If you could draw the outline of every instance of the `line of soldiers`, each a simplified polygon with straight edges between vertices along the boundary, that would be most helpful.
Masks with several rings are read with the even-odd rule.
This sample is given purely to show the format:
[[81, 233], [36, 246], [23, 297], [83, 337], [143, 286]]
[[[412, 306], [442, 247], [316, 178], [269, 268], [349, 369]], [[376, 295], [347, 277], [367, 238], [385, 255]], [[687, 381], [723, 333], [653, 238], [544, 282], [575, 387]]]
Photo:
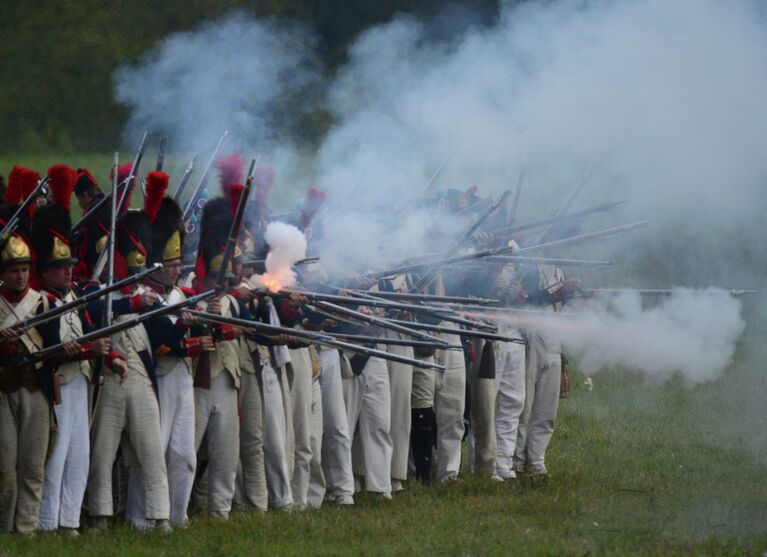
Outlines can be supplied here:
[[[143, 209], [121, 209], [112, 231], [108, 203], [73, 232], [69, 210], [73, 194], [85, 213], [104, 197], [91, 173], [56, 164], [47, 173], [49, 193], [31, 203], [0, 253], [0, 531], [58, 530], [76, 536], [85, 512], [94, 528], [107, 528], [111, 517], [119, 513], [137, 529], [185, 528], [191, 505], [215, 518], [226, 519], [233, 508], [256, 512], [318, 508], [324, 503], [351, 505], [361, 488], [384, 500], [405, 488], [408, 479], [448, 482], [459, 479], [464, 436], [469, 433], [469, 470], [502, 481], [521, 473], [546, 474], [545, 455], [553, 430], [560, 394], [561, 346], [556, 339], [504, 325], [499, 333], [518, 342], [466, 338], [457, 333], [434, 333], [448, 348], [369, 342], [390, 353], [443, 366], [444, 372], [306, 342], [296, 332], [303, 330], [352, 335], [362, 333], [400, 341], [408, 339], [402, 332], [368, 327], [320, 309], [299, 293], [266, 295], [257, 291], [264, 249], [264, 190], [268, 191], [274, 173], [261, 173], [261, 201], [240, 235], [232, 261], [224, 262], [227, 234], [244, 187], [236, 159], [220, 163], [222, 195], [209, 200], [202, 211], [194, 272], [183, 277], [186, 230], [178, 203], [167, 195], [168, 176], [161, 171], [147, 174]], [[555, 312], [574, 288], [556, 266], [536, 265], [519, 274], [510, 263], [491, 273], [436, 273], [426, 290], [435, 295], [478, 295], [489, 291], [506, 305], [524, 305]], [[8, 177], [6, 204], [0, 207], [0, 225], [4, 226], [41, 178], [33, 171], [15, 167]], [[100, 290], [98, 260], [113, 232], [115, 278], [142, 277], [109, 297], [92, 295]], [[405, 274], [366, 285], [370, 293], [408, 292], [425, 279], [426, 272]], [[199, 312], [295, 330], [297, 336], [204, 320]], [[325, 195], [313, 190], [295, 223], [305, 234]], [[131, 326], [84, 343], [82, 336], [101, 329], [105, 314]], [[319, 262], [303, 266], [298, 285], [316, 285], [326, 278]], [[222, 266], [227, 287], [187, 308], [183, 303], [215, 288]], [[398, 312], [401, 320], [434, 325], [452, 325], [438, 318]], [[47, 319], [48, 312], [89, 295], [89, 302]], [[163, 306], [179, 310], [146, 319], [136, 317]], [[122, 167], [118, 180], [130, 175], [131, 167]], [[157, 262], [162, 269], [147, 272]]]

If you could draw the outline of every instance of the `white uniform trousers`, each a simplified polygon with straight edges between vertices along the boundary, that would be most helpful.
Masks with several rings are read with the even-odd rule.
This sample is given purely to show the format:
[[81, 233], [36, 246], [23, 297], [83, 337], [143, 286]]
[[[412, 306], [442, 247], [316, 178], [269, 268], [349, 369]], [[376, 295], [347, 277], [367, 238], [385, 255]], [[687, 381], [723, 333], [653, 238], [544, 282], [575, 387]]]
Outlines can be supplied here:
[[320, 378], [321, 372], [312, 379], [312, 399], [310, 419], [310, 436], [312, 455], [310, 466], [309, 482], [307, 489], [307, 507], [317, 509], [321, 507], [324, 499], [326, 488], [322, 462], [323, 422], [322, 391]]
[[[160, 426], [168, 476], [170, 507], [170, 523], [175, 526], [184, 525], [188, 520], [187, 511], [194, 481], [196, 465], [195, 438], [195, 410], [193, 380], [185, 365], [181, 362], [167, 374], [158, 376], [158, 384], [160, 408]], [[143, 478], [142, 468], [133, 466], [129, 472], [127, 519], [139, 527], [147, 527], [151, 525], [143, 516], [144, 503]]]
[[268, 360], [262, 359], [262, 368], [264, 407], [264, 448], [269, 507], [280, 509], [292, 506], [293, 500], [291, 490], [288, 454], [288, 424], [285, 405], [284, 386], [282, 378], [285, 372], [278, 374]]
[[40, 503], [43, 489], [45, 460], [48, 447], [51, 424], [49, 403], [41, 391], [31, 392], [22, 387], [11, 393], [0, 393], [0, 532], [30, 532], [38, 528]]
[[237, 492], [235, 498], [237, 504], [250, 511], [266, 511], [268, 506], [268, 497], [264, 455], [264, 411], [262, 390], [256, 373], [243, 372], [241, 377], [240, 396], [240, 463], [237, 476]]
[[292, 382], [290, 391], [293, 422], [294, 446], [293, 471], [291, 481], [291, 488], [293, 499], [294, 509], [303, 509], [307, 507], [307, 502], [312, 454], [311, 432], [313, 392], [312, 365], [308, 347], [290, 350], [292, 373]]
[[[435, 393], [434, 410], [436, 415], [437, 431], [437, 478], [440, 482], [457, 478], [461, 463], [461, 448], [464, 431], [464, 421], [466, 378], [464, 355], [462, 350], [437, 350], [435, 354], [436, 363], [446, 366], [446, 373], [435, 373]], [[452, 335], [445, 335], [445, 340], [453, 344], [460, 344], [460, 339]]]
[[495, 472], [496, 441], [495, 421], [496, 389], [496, 379], [492, 377], [482, 376], [482, 356], [484, 351], [493, 348], [496, 355], [493, 359], [497, 359], [497, 346], [479, 338], [472, 340], [474, 359], [470, 366], [469, 373], [469, 394], [471, 398], [471, 425], [468, 437], [468, 464], [470, 473], [491, 474]]
[[529, 354], [525, 376], [525, 386], [526, 392], [524, 408], [520, 418], [514, 460], [514, 468], [519, 471], [525, 470], [534, 474], [543, 474], [547, 472], [545, 464], [545, 453], [553, 432], [558, 407], [561, 376], [561, 353], [558, 344], [552, 343], [557, 349], [548, 349], [546, 341], [538, 335], [531, 334], [529, 340]]
[[354, 496], [354, 478], [352, 468], [351, 445], [348, 416], [344, 399], [339, 351], [335, 349], [324, 349], [320, 351], [323, 428], [323, 435], [321, 457], [322, 468], [326, 485], [326, 499], [338, 500]]
[[96, 517], [110, 516], [114, 514], [112, 491], [113, 486], [112, 477], [113, 465], [123, 434], [127, 432], [131, 448], [144, 472], [144, 490], [146, 497], [144, 516], [148, 520], [169, 519], [170, 509], [167, 473], [161, 435], [158, 401], [149, 378], [131, 369], [122, 385], [118, 374], [105, 372], [93, 421], [91, 463], [88, 485], [90, 515]]
[[61, 385], [61, 404], [54, 406], [57, 423], [57, 433], [54, 448], [46, 464], [39, 522], [41, 530], [54, 530], [59, 527], [76, 528], [80, 526], [81, 510], [88, 478], [90, 454], [88, 381], [83, 374], [78, 374], [68, 382]]
[[[391, 398], [391, 422], [390, 433], [393, 449], [391, 469], [391, 476], [393, 480], [403, 481], [407, 479], [411, 421], [412, 417], [411, 408], [411, 400], [413, 384], [413, 365], [387, 361]], [[410, 358], [414, 358], [412, 346], [388, 346], [388, 352]]]
[[391, 462], [393, 450], [390, 434], [391, 414], [391, 395], [388, 371], [385, 361], [379, 358], [370, 357], [359, 375], [343, 380], [344, 398], [346, 404], [350, 433], [353, 438], [358, 427], [365, 474], [365, 484], [368, 491], [379, 493], [391, 493]]
[[235, 481], [239, 456], [240, 432], [238, 410], [238, 394], [232, 376], [224, 370], [211, 380], [211, 389], [194, 388], [195, 408], [195, 449], [198, 453], [204, 439], [206, 440], [208, 460], [207, 469], [207, 513], [222, 517], [228, 516], [231, 509], [235, 488]]
[[[513, 476], [512, 458], [514, 454], [517, 439], [520, 416], [523, 410], [525, 401], [525, 345], [518, 343], [500, 342], [495, 345], [496, 370], [495, 387], [495, 423], [496, 445], [495, 471], [498, 476], [505, 479]], [[509, 332], [502, 332], [507, 336], [516, 337], [521, 336], [514, 330]]]

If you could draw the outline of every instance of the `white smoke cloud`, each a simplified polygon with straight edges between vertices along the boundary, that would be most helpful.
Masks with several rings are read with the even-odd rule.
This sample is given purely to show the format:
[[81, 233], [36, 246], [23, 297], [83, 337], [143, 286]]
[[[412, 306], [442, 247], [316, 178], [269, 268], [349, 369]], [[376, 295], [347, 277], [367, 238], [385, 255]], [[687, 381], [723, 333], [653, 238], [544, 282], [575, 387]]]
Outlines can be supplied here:
[[653, 378], [665, 379], [678, 372], [690, 385], [716, 379], [731, 362], [737, 341], [745, 327], [740, 302], [725, 291], [716, 289], [697, 290], [680, 288], [654, 306], [643, 308], [640, 295], [630, 292], [575, 308], [566, 315], [529, 318], [526, 328], [561, 340], [567, 353], [578, 356], [579, 368], [588, 373], [616, 367], [623, 367], [640, 371]]
[[189, 152], [211, 148], [224, 130], [230, 130], [232, 138], [230, 144], [240, 148], [257, 148], [262, 152], [279, 140], [275, 118], [300, 113], [299, 106], [289, 111], [281, 110], [281, 105], [298, 92], [317, 84], [319, 75], [314, 61], [315, 35], [299, 23], [257, 20], [242, 12], [237, 12], [222, 20], [206, 23], [192, 31], [172, 35], [147, 54], [139, 65], [120, 67], [115, 76], [117, 100], [132, 110], [127, 131], [133, 136], [144, 130], [167, 133], [169, 137], [169, 147], [176, 152]]
[[265, 261], [266, 273], [262, 275], [254, 275], [251, 280], [254, 287], [278, 290], [283, 287], [289, 287], [296, 284], [296, 275], [292, 267], [298, 261], [306, 257], [307, 242], [304, 234], [294, 226], [281, 222], [272, 222], [267, 227], [264, 237], [270, 249]]

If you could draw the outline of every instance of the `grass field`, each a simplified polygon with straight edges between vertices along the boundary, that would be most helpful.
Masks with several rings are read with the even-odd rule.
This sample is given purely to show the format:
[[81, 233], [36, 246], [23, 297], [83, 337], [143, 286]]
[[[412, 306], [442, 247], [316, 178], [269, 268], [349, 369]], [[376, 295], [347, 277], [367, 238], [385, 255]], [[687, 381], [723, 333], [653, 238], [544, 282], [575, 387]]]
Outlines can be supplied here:
[[763, 453], [741, 440], [723, 444], [709, 427], [717, 422], [702, 419], [698, 405], [721, 384], [690, 390], [676, 384], [648, 386], [636, 375], [615, 372], [596, 376], [594, 392], [585, 391], [578, 376], [571, 400], [564, 401], [549, 456], [550, 477], [545, 481], [520, 480], [500, 484], [467, 475], [457, 484], [426, 487], [411, 485], [391, 502], [375, 501], [359, 495], [354, 508], [328, 508], [300, 513], [255, 515], [234, 513], [229, 523], [215, 523], [195, 516], [189, 529], [169, 535], [136, 533], [121, 525], [101, 534], [89, 531], [74, 541], [50, 533], [31, 539], [0, 535], [0, 555], [147, 555], [281, 555], [285, 554], [452, 555], [762, 555], [767, 549], [767, 466]]

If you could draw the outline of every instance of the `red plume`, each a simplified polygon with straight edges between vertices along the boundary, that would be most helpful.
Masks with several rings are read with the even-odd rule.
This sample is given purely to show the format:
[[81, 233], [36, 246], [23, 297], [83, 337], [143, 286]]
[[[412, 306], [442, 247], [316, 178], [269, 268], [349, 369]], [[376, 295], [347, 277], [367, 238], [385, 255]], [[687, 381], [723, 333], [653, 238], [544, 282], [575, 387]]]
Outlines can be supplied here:
[[[121, 183], [128, 178], [132, 169], [132, 161], [123, 165], [118, 165], [118, 170], [117, 174], [118, 184]], [[110, 172], [110, 180], [114, 179], [114, 167]], [[134, 179], [135, 182], [135, 176]]]
[[[40, 179], [40, 175], [35, 171], [24, 168], [21, 178], [23, 200], [30, 196], [36, 187]], [[30, 203], [27, 207], [27, 213], [30, 219], [32, 218], [37, 208], [36, 204]]]
[[15, 164], [8, 176], [8, 182], [5, 197], [5, 204], [15, 205], [20, 204], [24, 197], [23, 193], [22, 178], [25, 169], [16, 165]]
[[240, 184], [244, 181], [245, 167], [245, 162], [239, 153], [235, 153], [228, 157], [220, 159], [216, 163], [216, 167], [219, 171], [219, 179], [223, 193], [228, 196], [228, 189], [234, 184]]
[[310, 188], [307, 192], [304, 202], [304, 206], [300, 216], [302, 223], [306, 226], [308, 225], [326, 199], [326, 194], [323, 192], [315, 188]]
[[71, 198], [77, 178], [77, 174], [75, 170], [63, 164], [58, 164], [48, 168], [49, 183], [53, 198], [53, 202], [60, 205], [68, 212], [70, 212], [71, 206]]
[[165, 172], [155, 171], [147, 174], [146, 187], [146, 193], [144, 201], [144, 212], [149, 217], [150, 223], [154, 223], [156, 219], [163, 199], [168, 188], [169, 177]]
[[230, 205], [232, 218], [234, 218], [242, 195], [244, 190], [244, 184], [231, 184], [228, 189], [227, 193], [230, 201]]

